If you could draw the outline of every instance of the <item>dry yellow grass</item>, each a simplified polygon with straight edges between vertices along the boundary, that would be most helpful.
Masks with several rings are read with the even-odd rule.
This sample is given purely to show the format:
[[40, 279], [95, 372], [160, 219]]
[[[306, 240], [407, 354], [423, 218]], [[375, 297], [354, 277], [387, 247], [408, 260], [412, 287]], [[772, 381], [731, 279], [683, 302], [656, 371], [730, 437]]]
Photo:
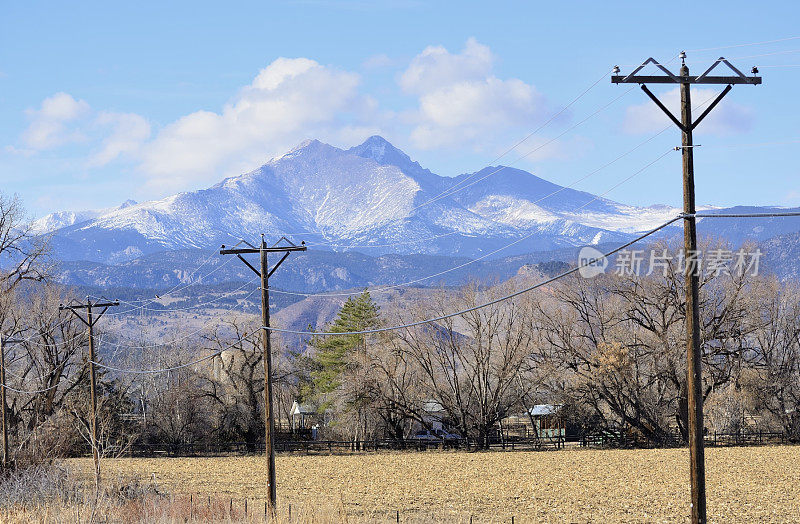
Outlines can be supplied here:
[[[342, 505], [349, 515], [375, 520], [394, 519], [394, 512], [399, 509], [403, 521], [418, 520], [467, 521], [472, 514], [478, 522], [522, 522], [676, 522], [688, 520], [688, 451], [676, 450], [569, 450], [549, 452], [471, 453], [458, 452], [394, 453], [339, 456], [279, 456], [277, 460], [280, 505], [333, 507]], [[707, 450], [708, 508], [712, 522], [800, 522], [800, 447], [723, 448]], [[175, 458], [105, 460], [103, 465], [105, 477], [148, 479], [154, 474], [160, 486], [176, 493], [194, 493], [264, 501], [264, 460], [260, 457], [232, 457], [228, 458]], [[91, 462], [81, 459], [72, 462], [77, 469], [88, 474]]]

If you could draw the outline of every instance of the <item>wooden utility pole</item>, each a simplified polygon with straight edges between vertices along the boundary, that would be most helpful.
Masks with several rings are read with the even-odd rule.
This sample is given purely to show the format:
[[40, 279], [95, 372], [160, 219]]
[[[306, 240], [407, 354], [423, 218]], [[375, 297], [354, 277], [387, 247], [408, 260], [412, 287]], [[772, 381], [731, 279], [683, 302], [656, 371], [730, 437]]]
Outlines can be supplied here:
[[[59, 311], [69, 310], [88, 327], [90, 386], [90, 407], [91, 411], [90, 426], [90, 441], [95, 469], [96, 487], [99, 491], [100, 470], [98, 440], [96, 376], [96, 360], [93, 328], [109, 307], [119, 306], [119, 301], [98, 301], [92, 302], [88, 295], [85, 303], [72, 303], [65, 305], [59, 305]], [[77, 311], [86, 309], [86, 319]], [[102, 309], [95, 318], [93, 308]]]
[[[261, 286], [262, 320], [263, 330], [262, 343], [264, 374], [264, 413], [265, 435], [265, 451], [268, 461], [267, 481], [268, 503], [270, 513], [275, 515], [277, 500], [274, 441], [274, 416], [272, 398], [272, 371], [269, 299], [269, 278], [287, 258], [292, 251], [306, 251], [306, 247], [303, 241], [299, 247], [284, 237], [272, 246], [268, 247], [262, 233], [259, 247], [257, 247], [245, 241], [240, 242], [232, 248], [221, 247], [220, 254], [225, 255], [234, 254], [248, 267], [260, 277]], [[260, 257], [260, 268], [256, 268], [241, 255], [258, 253]], [[270, 271], [268, 264], [268, 256], [271, 252], [284, 254]]]
[[8, 468], [9, 460], [9, 446], [7, 413], [6, 388], [7, 390], [6, 376], [5, 353], [4, 344], [19, 343], [21, 340], [4, 340], [0, 331], [0, 424], [2, 424], [2, 435], [3, 447], [2, 468], [4, 471]]
[[[611, 83], [639, 83], [642, 89], [682, 132], [683, 187], [684, 207], [684, 255], [686, 263], [685, 287], [687, 374], [688, 432], [690, 455], [691, 499], [692, 523], [706, 523], [706, 493], [704, 459], [704, 441], [702, 375], [702, 352], [700, 334], [699, 295], [699, 279], [700, 265], [697, 244], [695, 211], [695, 194], [692, 132], [732, 88], [732, 84], [761, 84], [761, 78], [757, 76], [747, 77], [721, 56], [701, 75], [692, 78], [685, 63], [685, 52], [680, 53], [682, 63], [679, 75], [675, 75], [653, 58], [649, 58], [628, 76], [619, 75], [619, 67], [615, 67]], [[725, 88], [695, 121], [692, 121], [690, 84], [727, 84]], [[646, 87], [645, 83], [679, 84], [681, 97], [681, 120], [677, 119], [667, 107]], [[737, 76], [708, 76], [711, 71], [721, 63], [732, 70]], [[648, 64], [653, 64], [666, 75], [651, 76], [635, 75]], [[752, 73], [757, 75], [758, 71], [754, 66]]]

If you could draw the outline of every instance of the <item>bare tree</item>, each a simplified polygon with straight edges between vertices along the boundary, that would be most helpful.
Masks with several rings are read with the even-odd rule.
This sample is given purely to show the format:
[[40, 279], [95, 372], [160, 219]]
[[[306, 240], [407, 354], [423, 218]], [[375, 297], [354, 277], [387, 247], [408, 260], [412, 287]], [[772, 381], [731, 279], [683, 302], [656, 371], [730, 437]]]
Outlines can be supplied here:
[[[648, 275], [603, 275], [591, 280], [576, 277], [565, 279], [553, 286], [553, 298], [540, 313], [551, 355], [573, 379], [570, 383], [573, 393], [611, 424], [618, 424], [655, 443], [671, 440], [674, 428], [687, 439], [687, 421], [683, 273], [673, 260], [665, 270]], [[701, 279], [701, 311], [704, 375], [704, 398], [728, 384], [739, 370], [748, 351], [747, 295], [750, 278], [742, 275], [704, 273]], [[665, 245], [657, 245], [653, 250], [662, 250]]]
[[403, 442], [412, 428], [411, 421], [425, 423], [426, 419], [423, 408], [425, 401], [424, 389], [420, 385], [423, 376], [410, 353], [406, 351], [401, 339], [392, 333], [384, 333], [368, 346], [367, 352], [369, 360], [367, 373], [370, 378], [368, 384], [375, 411], [380, 419], [385, 437]]
[[201, 376], [203, 397], [209, 399], [216, 408], [219, 415], [217, 427], [221, 437], [227, 440], [244, 441], [250, 447], [254, 449], [263, 436], [264, 427], [263, 414], [263, 395], [264, 381], [262, 360], [263, 356], [259, 337], [265, 336], [257, 322], [233, 316], [226, 319], [208, 339], [213, 350], [222, 351], [214, 361], [213, 374]]
[[23, 424], [26, 430], [30, 431], [61, 408], [68, 397], [88, 377], [84, 350], [88, 343], [84, 326], [76, 319], [59, 315], [57, 311], [58, 304], [69, 299], [70, 295], [61, 287], [55, 284], [45, 284], [27, 292], [17, 304], [25, 337], [23, 343], [11, 347], [8, 370], [9, 381], [17, 389], [39, 392], [35, 394], [21, 394], [15, 397], [11, 408], [12, 420]]
[[42, 281], [47, 273], [47, 268], [43, 265], [48, 251], [47, 240], [36, 235], [33, 231], [18, 197], [8, 197], [0, 193], [0, 269], [0, 294], [15, 288], [20, 282], [27, 280]]
[[[418, 367], [422, 381], [423, 395], [442, 406], [464, 436], [476, 437], [479, 447], [487, 447], [495, 425], [514, 409], [520, 409], [522, 396], [537, 387], [533, 378], [535, 345], [531, 301], [514, 299], [470, 312], [460, 317], [450, 317], [434, 325], [424, 325], [398, 334], [409, 356]], [[455, 309], [474, 306], [485, 300], [500, 296], [508, 288], [498, 287], [483, 290], [476, 285], [470, 285], [454, 293], [440, 292], [434, 299], [412, 305], [412, 319], [432, 315], [442, 315]]]
[[157, 391], [150, 390], [152, 397], [147, 401], [150, 413], [147, 431], [148, 438], [158, 443], [167, 445], [176, 451], [180, 451], [182, 445], [189, 445], [205, 440], [209, 435], [210, 414], [203, 397], [202, 381], [194, 370], [186, 368], [164, 374], [165, 381], [160, 383]]
[[756, 355], [754, 363], [757, 374], [748, 384], [756, 393], [761, 407], [774, 417], [787, 435], [795, 441], [800, 441], [800, 291], [796, 285], [782, 283], [773, 278], [765, 281], [753, 295], [752, 314], [753, 321], [759, 325], [753, 335]]

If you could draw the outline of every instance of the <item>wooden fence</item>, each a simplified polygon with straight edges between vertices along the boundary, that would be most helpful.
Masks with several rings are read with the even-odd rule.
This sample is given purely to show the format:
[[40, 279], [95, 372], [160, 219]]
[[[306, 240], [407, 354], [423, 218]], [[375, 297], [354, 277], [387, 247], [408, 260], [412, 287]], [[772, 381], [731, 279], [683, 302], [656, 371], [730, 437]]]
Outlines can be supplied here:
[[[476, 439], [459, 438], [442, 440], [402, 440], [382, 439], [358, 441], [312, 440], [278, 440], [275, 444], [275, 452], [286, 453], [327, 454], [400, 450], [425, 451], [430, 450], [451, 450], [456, 449], [467, 450], [484, 449]], [[129, 456], [176, 456], [242, 454], [257, 454], [265, 452], [263, 441], [257, 444], [241, 442], [220, 444], [190, 443], [156, 444], [134, 443], [121, 454]], [[490, 439], [487, 449], [498, 450], [525, 450], [560, 449], [564, 447], [566, 440], [562, 437], [544, 437], [540, 438]]]
[[[314, 440], [278, 440], [275, 444], [276, 452], [283, 453], [324, 454], [341, 454], [365, 452], [407, 450], [414, 451], [441, 450], [468, 450], [487, 449], [475, 439], [460, 438], [444, 440], [402, 440], [382, 439], [358, 441]], [[612, 430], [585, 435], [561, 437], [504, 438], [492, 437], [488, 443], [488, 449], [513, 451], [554, 450], [570, 447], [605, 447], [610, 448], [629, 447], [679, 447], [685, 445], [677, 437], [661, 443], [647, 442]], [[122, 454], [128, 456], [197, 456], [201, 455], [264, 454], [264, 442], [257, 443], [235, 442], [222, 444], [201, 443], [148, 444], [136, 443], [128, 447]], [[707, 446], [729, 446], [787, 444], [791, 441], [781, 432], [744, 432], [740, 433], [709, 433], [705, 439]]]

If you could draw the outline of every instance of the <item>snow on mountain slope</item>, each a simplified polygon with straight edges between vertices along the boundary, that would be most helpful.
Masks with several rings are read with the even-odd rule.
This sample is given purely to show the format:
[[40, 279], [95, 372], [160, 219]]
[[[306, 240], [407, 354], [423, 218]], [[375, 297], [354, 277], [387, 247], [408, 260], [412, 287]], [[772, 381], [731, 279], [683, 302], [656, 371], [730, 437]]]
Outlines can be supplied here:
[[32, 232], [39, 235], [49, 233], [56, 230], [97, 218], [105, 214], [137, 204], [134, 200], [128, 200], [117, 207], [97, 210], [73, 211], [60, 211], [49, 214], [36, 220], [31, 223]]
[[[663, 205], [655, 205], [647, 207], [641, 207], [617, 204], [615, 212], [580, 211], [572, 213], [568, 212], [561, 214], [567, 218], [594, 227], [629, 233], [639, 232], [651, 229], [673, 218], [682, 212], [681, 208]], [[720, 209], [713, 206], [698, 206], [697, 211], [707, 211]]]
[[305, 240], [312, 249], [361, 252], [372, 255], [392, 253], [418, 253], [453, 256], [508, 256], [542, 250], [626, 240], [635, 232], [651, 228], [680, 212], [668, 206], [634, 207], [554, 184], [522, 170], [499, 166], [452, 178], [434, 175], [381, 137], [375, 136], [346, 151], [312, 139], [248, 173], [226, 179], [207, 189], [181, 193], [159, 200], [138, 204], [130, 202], [118, 208], [77, 214], [54, 214], [37, 221], [40, 232], [53, 231], [54, 244], [63, 260], [88, 260], [114, 264], [167, 249], [211, 248], [243, 238], [255, 238], [263, 232], [276, 239], [284, 235], [296, 241]]
[[467, 207], [471, 207], [488, 197], [499, 195], [510, 196], [530, 202], [547, 211], [560, 214], [580, 207], [589, 211], [614, 213], [621, 204], [594, 195], [555, 184], [523, 170], [510, 167], [496, 166], [485, 168], [475, 173], [461, 175], [451, 179], [453, 199]]

